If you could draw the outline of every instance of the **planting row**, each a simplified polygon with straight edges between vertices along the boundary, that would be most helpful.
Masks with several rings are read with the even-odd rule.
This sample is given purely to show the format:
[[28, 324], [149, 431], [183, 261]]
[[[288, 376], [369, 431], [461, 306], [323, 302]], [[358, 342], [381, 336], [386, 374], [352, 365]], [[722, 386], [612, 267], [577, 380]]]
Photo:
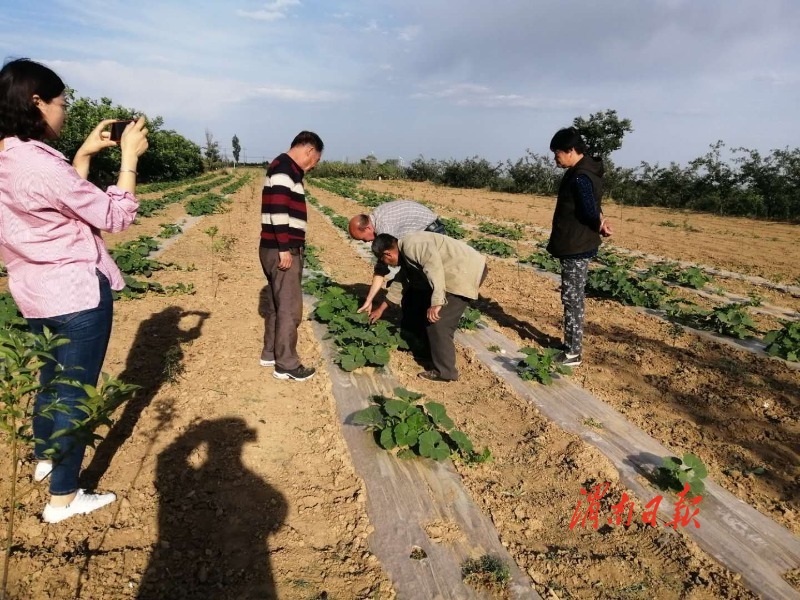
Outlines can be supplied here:
[[[234, 181], [235, 175], [225, 175], [198, 183], [177, 191], [168, 193], [158, 198], [141, 201], [138, 213], [138, 217], [149, 217], [171, 204], [183, 201], [189, 198], [185, 205], [187, 213], [194, 216], [221, 212], [221, 205], [227, 201], [225, 196], [233, 193], [249, 182], [251, 178], [250, 173], [245, 173]], [[205, 193], [221, 186], [219, 193]]]
[[[673, 294], [668, 284], [702, 290], [711, 279], [696, 267], [683, 269], [674, 264], [658, 264], [640, 272], [633, 268], [636, 259], [602, 249], [595, 260], [602, 266], [590, 270], [586, 290], [588, 296], [615, 300], [621, 304], [663, 310], [670, 321], [742, 340], [762, 336], [767, 354], [791, 361], [800, 361], [800, 322], [789, 320], [780, 321], [781, 327], [764, 332], [759, 330], [748, 311], [749, 307], [759, 305], [758, 297], [747, 303], [726, 303], [706, 309], [687, 299]], [[517, 241], [524, 237], [523, 226], [508, 226], [487, 222], [479, 224], [478, 231], [491, 237], [479, 237], [468, 240], [469, 244], [482, 253], [500, 258], [518, 257], [518, 261], [554, 273], [560, 272], [560, 262], [540, 247], [527, 256], [518, 256], [516, 249], [501, 238]], [[361, 203], [361, 196], [355, 182], [344, 180], [314, 180], [314, 185]], [[468, 233], [458, 219], [441, 218], [448, 234], [458, 239], [466, 237]], [[320, 207], [321, 211], [329, 216], [336, 226], [347, 232], [348, 218], [336, 215], [327, 207]], [[381, 203], [397, 198], [383, 193]]]
[[[433, 403], [415, 407], [414, 402], [421, 396], [403, 389], [395, 389], [396, 398], [374, 397], [372, 406], [355, 414], [352, 422], [374, 431], [376, 443], [388, 450], [396, 450], [400, 459], [418, 455], [434, 458], [444, 458], [458, 450], [459, 458], [467, 462], [481, 462], [491, 457], [487, 448], [480, 454], [475, 453], [471, 442], [460, 432], [452, 431], [453, 423], [444, 414], [443, 406]], [[391, 351], [408, 349], [409, 344], [391, 324], [381, 320], [370, 326], [367, 313], [358, 313], [359, 299], [320, 274], [306, 279], [303, 291], [319, 298], [311, 317], [328, 326], [328, 338], [332, 339], [340, 352], [333, 361], [343, 370], [352, 371], [365, 366], [383, 367], [389, 363]], [[664, 456], [660, 467], [650, 473], [648, 479], [661, 490], [669, 490], [679, 495], [697, 498], [704, 493], [707, 468], [700, 458], [690, 452], [681, 457]], [[570, 375], [571, 369], [555, 361], [556, 349], [521, 348], [524, 358], [517, 363], [516, 370], [521, 379], [549, 385], [555, 375]], [[347, 219], [337, 214], [329, 207], [321, 206], [313, 196], [310, 201], [340, 229], [347, 231]], [[478, 310], [469, 308], [458, 327], [463, 330], [476, 329], [481, 315]], [[428, 437], [420, 437], [429, 426], [445, 427], [445, 432], [441, 432], [442, 444], [440, 448], [427, 443]], [[314, 248], [307, 252], [307, 266], [317, 269], [321, 266]], [[488, 347], [490, 351], [501, 352], [500, 347]]]

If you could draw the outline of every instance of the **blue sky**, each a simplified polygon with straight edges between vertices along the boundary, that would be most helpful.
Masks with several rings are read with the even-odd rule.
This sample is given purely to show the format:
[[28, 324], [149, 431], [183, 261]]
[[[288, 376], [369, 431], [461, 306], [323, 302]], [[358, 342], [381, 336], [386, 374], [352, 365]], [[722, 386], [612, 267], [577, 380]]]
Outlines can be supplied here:
[[269, 2], [246, 0], [139, 0], [135, 3], [112, 0], [4, 0], [0, 8], [0, 52], [3, 58], [26, 56], [48, 64], [81, 96], [111, 98], [117, 103], [164, 117], [166, 126], [201, 144], [208, 128], [225, 149], [236, 133], [250, 160], [270, 158], [285, 149], [299, 129], [318, 131], [326, 143], [326, 158], [355, 160], [373, 152], [379, 158], [461, 158], [477, 155], [495, 161], [522, 157], [526, 149], [546, 154], [551, 135], [575, 117], [610, 108], [633, 121], [634, 131], [612, 157], [618, 164], [685, 162], [704, 153], [715, 140], [764, 151], [800, 145], [800, 42], [800, 4], [795, 0], [550, 0], [460, 0], [276, 0]]

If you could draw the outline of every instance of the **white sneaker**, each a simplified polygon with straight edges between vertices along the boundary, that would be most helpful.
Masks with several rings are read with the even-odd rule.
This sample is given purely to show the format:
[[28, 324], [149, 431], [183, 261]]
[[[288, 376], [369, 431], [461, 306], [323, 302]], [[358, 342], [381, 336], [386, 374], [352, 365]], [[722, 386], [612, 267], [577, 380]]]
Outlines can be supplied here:
[[265, 367], [274, 367], [276, 363], [275, 360], [268, 360], [260, 359], [260, 366]]
[[34, 482], [41, 482], [49, 476], [52, 471], [53, 467], [52, 461], [39, 460], [36, 464], [33, 477]]
[[54, 507], [47, 503], [42, 514], [43, 521], [47, 523], [57, 523], [75, 515], [82, 515], [90, 513], [116, 500], [116, 495], [113, 493], [97, 494], [88, 494], [83, 489], [79, 489], [74, 499], [69, 505], [62, 507]]

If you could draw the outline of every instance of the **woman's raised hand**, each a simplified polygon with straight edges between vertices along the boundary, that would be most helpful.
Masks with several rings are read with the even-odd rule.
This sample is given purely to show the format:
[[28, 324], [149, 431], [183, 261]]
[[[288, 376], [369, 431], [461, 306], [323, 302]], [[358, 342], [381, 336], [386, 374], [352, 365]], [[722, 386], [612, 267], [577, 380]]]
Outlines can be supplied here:
[[117, 143], [110, 140], [110, 132], [105, 130], [110, 124], [116, 121], [116, 119], [105, 119], [98, 124], [89, 134], [82, 145], [78, 150], [76, 154], [76, 159], [80, 156], [87, 157], [92, 157], [103, 149], [115, 146]]
[[140, 117], [139, 119], [128, 124], [123, 131], [119, 144], [121, 149], [122, 158], [121, 165], [126, 166], [126, 159], [138, 159], [147, 149], [149, 145], [147, 139], [148, 130], [145, 126], [145, 121], [144, 117]]

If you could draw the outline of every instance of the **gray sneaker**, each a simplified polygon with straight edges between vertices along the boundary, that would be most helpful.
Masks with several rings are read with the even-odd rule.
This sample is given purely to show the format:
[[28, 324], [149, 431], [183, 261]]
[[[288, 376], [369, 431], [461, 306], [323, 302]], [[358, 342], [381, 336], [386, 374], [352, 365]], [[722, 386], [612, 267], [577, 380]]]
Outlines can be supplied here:
[[569, 367], [576, 367], [582, 365], [582, 359], [581, 354], [572, 354], [568, 352], [560, 352], [554, 357], [553, 361]]
[[284, 380], [304, 381], [312, 378], [316, 371], [314, 368], [306, 367], [302, 365], [292, 370], [286, 370], [286, 371], [276, 368], [272, 375], [277, 379]]

